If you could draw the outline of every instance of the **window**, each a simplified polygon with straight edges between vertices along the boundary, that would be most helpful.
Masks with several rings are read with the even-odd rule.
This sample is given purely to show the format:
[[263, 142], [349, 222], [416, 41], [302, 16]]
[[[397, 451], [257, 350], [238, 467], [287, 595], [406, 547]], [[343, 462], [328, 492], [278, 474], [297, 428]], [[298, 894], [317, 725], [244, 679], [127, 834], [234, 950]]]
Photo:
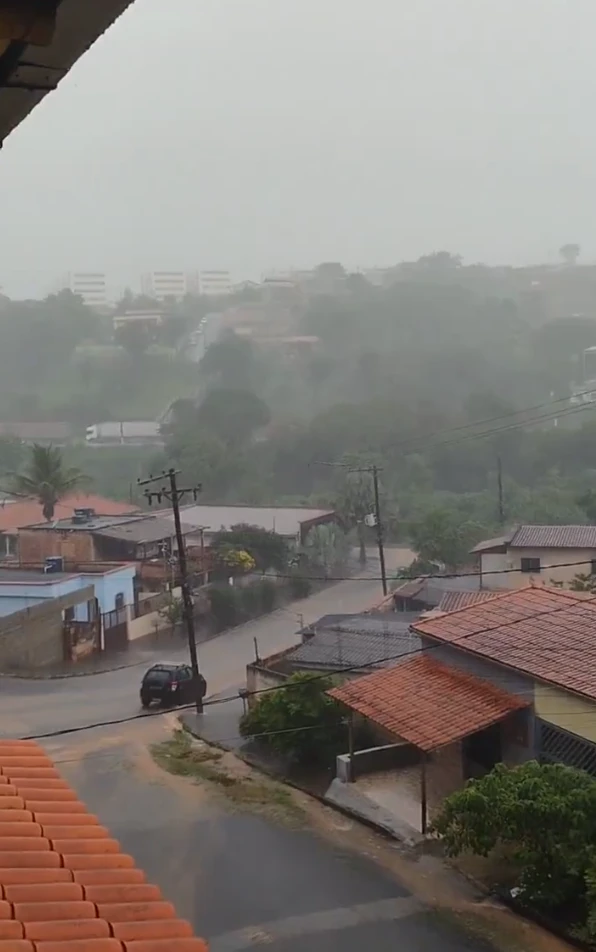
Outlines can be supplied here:
[[179, 680], [190, 680], [192, 677], [192, 671], [189, 667], [185, 666], [180, 668], [178, 672], [178, 676]]
[[540, 558], [535, 558], [521, 558], [521, 573], [532, 573], [541, 571], [541, 565]]
[[118, 593], [115, 597], [115, 610], [118, 610], [124, 607], [125, 603], [124, 598], [124, 593]]
[[64, 622], [68, 624], [75, 621], [75, 610], [74, 606], [68, 606], [64, 611]]

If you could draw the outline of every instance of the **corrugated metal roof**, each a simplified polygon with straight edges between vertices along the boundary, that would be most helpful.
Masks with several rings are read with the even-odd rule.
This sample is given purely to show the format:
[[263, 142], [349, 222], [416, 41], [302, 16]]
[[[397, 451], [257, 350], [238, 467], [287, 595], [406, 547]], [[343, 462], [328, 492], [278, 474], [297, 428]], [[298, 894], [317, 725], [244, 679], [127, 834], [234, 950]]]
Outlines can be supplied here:
[[437, 608], [443, 612], [455, 611], [465, 607], [479, 603], [495, 597], [498, 593], [486, 591], [479, 592], [449, 592], [444, 594]]
[[[273, 531], [282, 536], [297, 537], [303, 525], [313, 520], [334, 516], [334, 511], [326, 509], [271, 507], [225, 506], [191, 505], [182, 508], [182, 519], [195, 528], [203, 528], [206, 532], [213, 533], [229, 529], [233, 526], [243, 524], [255, 526], [269, 531]], [[159, 515], [172, 519], [171, 513], [165, 511]]]
[[509, 694], [485, 681], [440, 663], [425, 655], [419, 655], [390, 668], [348, 682], [327, 692], [332, 697], [410, 743], [427, 752], [440, 748], [499, 721], [512, 712], [528, 706], [527, 701]]
[[541, 526], [523, 525], [517, 529], [509, 543], [509, 548], [559, 548], [596, 549], [596, 526], [588, 525]]
[[283, 661], [295, 668], [308, 668], [336, 670], [359, 667], [384, 666], [402, 656], [418, 651], [421, 646], [421, 639], [404, 625], [399, 633], [390, 630], [385, 634], [378, 632], [361, 632], [329, 628], [319, 632], [313, 637], [285, 655]]

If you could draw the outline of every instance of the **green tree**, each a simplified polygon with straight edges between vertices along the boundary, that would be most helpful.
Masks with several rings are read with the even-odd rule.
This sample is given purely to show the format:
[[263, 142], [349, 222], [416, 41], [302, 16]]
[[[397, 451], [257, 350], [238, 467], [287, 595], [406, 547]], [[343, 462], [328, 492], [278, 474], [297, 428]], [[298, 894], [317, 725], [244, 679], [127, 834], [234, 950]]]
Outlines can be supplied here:
[[29, 457], [22, 471], [10, 474], [16, 492], [37, 499], [42, 507], [44, 517], [48, 522], [53, 519], [56, 503], [88, 482], [88, 477], [76, 467], [70, 467], [65, 464], [62, 452], [59, 447], [34, 444], [30, 449]]
[[457, 511], [435, 507], [422, 516], [419, 521], [413, 522], [409, 528], [410, 540], [420, 559], [432, 563], [442, 562], [449, 571], [455, 571], [470, 560], [470, 550], [486, 533], [486, 528], [478, 523], [464, 520]]
[[346, 473], [335, 501], [335, 508], [347, 528], [356, 529], [359, 547], [359, 560], [361, 565], [366, 564], [366, 535], [365, 518], [374, 512], [374, 493], [372, 477], [369, 473], [363, 472]]
[[264, 741], [275, 750], [299, 762], [308, 763], [324, 760], [344, 743], [346, 733], [340, 708], [335, 701], [326, 695], [325, 691], [332, 686], [331, 680], [316, 678], [307, 673], [296, 673], [279, 689], [259, 695], [253, 706], [240, 722], [240, 733], [245, 737], [263, 734], [271, 734]]
[[270, 422], [270, 411], [264, 401], [250, 391], [231, 389], [217, 389], [209, 392], [199, 407], [197, 413], [197, 425], [217, 436], [227, 446], [241, 446], [249, 443], [256, 430]]
[[567, 265], [575, 265], [580, 254], [581, 248], [579, 244], [575, 243], [565, 243], [559, 250], [559, 254]]
[[209, 346], [199, 365], [199, 374], [201, 379], [207, 379], [209, 387], [217, 387], [223, 389], [234, 389], [258, 392], [261, 386], [264, 367], [259, 354], [252, 342], [231, 332]]
[[257, 569], [263, 572], [271, 568], [282, 571], [288, 566], [289, 551], [286, 540], [276, 533], [259, 527], [246, 524], [236, 524], [229, 530], [216, 533], [213, 537], [211, 547], [216, 550], [223, 546], [229, 546], [247, 551], [254, 560]]
[[130, 321], [120, 327], [115, 333], [114, 338], [117, 344], [124, 348], [131, 358], [137, 359], [145, 353], [153, 341], [153, 337], [146, 324], [141, 321]]
[[348, 559], [350, 547], [345, 532], [337, 525], [330, 524], [314, 526], [310, 529], [306, 537], [304, 545], [304, 552], [309, 562], [315, 570], [321, 572], [326, 579], [335, 572], [344, 569]]
[[596, 866], [596, 784], [591, 776], [583, 771], [561, 765], [541, 765], [533, 761], [511, 769], [500, 764], [482, 779], [473, 781], [446, 799], [434, 825], [434, 831], [440, 835], [448, 855], [453, 856], [468, 852], [485, 857], [497, 850], [508, 858], [515, 885], [520, 891], [520, 897], [527, 905], [546, 912], [555, 920], [565, 917], [568, 925], [583, 925], [592, 918], [592, 936], [596, 935], [594, 911], [594, 889]]

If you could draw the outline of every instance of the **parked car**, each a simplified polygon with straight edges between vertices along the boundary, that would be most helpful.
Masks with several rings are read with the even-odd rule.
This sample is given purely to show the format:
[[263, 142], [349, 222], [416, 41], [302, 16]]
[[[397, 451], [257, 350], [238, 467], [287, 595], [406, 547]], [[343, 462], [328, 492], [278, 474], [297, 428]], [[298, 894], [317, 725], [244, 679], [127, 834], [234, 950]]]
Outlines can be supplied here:
[[[157, 663], [147, 670], [142, 680], [140, 691], [141, 705], [147, 709], [153, 701], [169, 706], [179, 705], [192, 702], [196, 699], [197, 691], [190, 666], [185, 664], [167, 663]], [[202, 698], [206, 691], [206, 683], [201, 674], [199, 677], [198, 692]]]

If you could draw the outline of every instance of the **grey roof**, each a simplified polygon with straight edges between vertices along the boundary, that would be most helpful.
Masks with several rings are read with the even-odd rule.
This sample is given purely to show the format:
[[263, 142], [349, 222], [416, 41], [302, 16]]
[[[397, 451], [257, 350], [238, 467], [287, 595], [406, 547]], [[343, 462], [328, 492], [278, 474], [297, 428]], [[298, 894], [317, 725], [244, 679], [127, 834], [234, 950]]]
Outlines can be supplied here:
[[420, 650], [421, 642], [419, 636], [409, 630], [407, 626], [403, 626], [400, 632], [389, 631], [385, 634], [379, 631], [362, 632], [328, 628], [318, 631], [313, 637], [285, 655], [283, 661], [293, 668], [328, 670], [338, 670], [349, 668], [383, 667], [405, 655]]
[[[282, 536], [297, 537], [303, 525], [313, 520], [333, 516], [333, 510], [296, 507], [252, 507], [239, 505], [223, 506], [191, 505], [182, 508], [182, 519], [196, 529], [201, 528], [211, 533], [228, 530], [234, 525], [245, 524], [258, 527], [269, 531], [273, 531]], [[165, 518], [174, 519], [170, 512], [159, 512]]]
[[480, 574], [455, 577], [434, 577], [413, 579], [394, 591], [394, 596], [411, 599], [422, 602], [430, 606], [435, 607], [439, 605], [444, 595], [448, 592], [474, 592], [480, 590]]
[[145, 521], [152, 518], [144, 515], [132, 515], [128, 516], [118, 515], [105, 516], [96, 514], [87, 521], [78, 523], [73, 521], [72, 516], [50, 522], [44, 522], [26, 526], [26, 528], [38, 531], [50, 531], [54, 530], [63, 531], [71, 531], [94, 532], [112, 527], [140, 521]]
[[[93, 530], [94, 535], [110, 539], [137, 544], [151, 543], [173, 538], [175, 530], [172, 522], [163, 518], [145, 518], [147, 519], [134, 520], [121, 524], [115, 525], [97, 530]], [[182, 531], [185, 535], [194, 531], [194, 527], [183, 524]]]
[[508, 533], [508, 534], [493, 538], [481, 541], [475, 547], [471, 549], [471, 553], [479, 553], [506, 546], [510, 541], [513, 533]]
[[559, 548], [596, 549], [596, 526], [588, 525], [541, 526], [522, 525], [515, 532], [509, 544], [513, 548]]
[[472, 553], [480, 553], [501, 547], [516, 548], [553, 548], [596, 549], [596, 526], [590, 525], [518, 525], [507, 533], [499, 537], [482, 541], [471, 550]]
[[80, 573], [58, 572], [46, 573], [42, 570], [29, 570], [5, 568], [0, 568], [0, 585], [14, 583], [49, 584], [69, 578], [74, 577]]

